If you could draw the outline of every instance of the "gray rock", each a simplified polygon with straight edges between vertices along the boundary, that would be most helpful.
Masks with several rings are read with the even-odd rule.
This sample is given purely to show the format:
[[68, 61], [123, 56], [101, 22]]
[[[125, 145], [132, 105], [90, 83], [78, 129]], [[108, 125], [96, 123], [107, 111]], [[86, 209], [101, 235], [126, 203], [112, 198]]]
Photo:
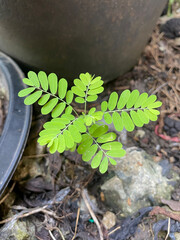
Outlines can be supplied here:
[[[34, 240], [36, 239], [35, 234], [35, 226], [32, 222], [32, 221], [26, 219], [24, 220], [19, 220], [15, 222], [10, 223], [12, 222], [7, 223], [1, 228], [0, 229], [0, 239], [3, 240], [7, 239], [16, 240]], [[13, 213], [9, 214], [12, 215], [13, 215]], [[40, 222], [39, 223], [40, 225]]]
[[135, 147], [127, 148], [127, 153], [125, 157], [118, 160], [118, 164], [115, 166], [110, 166], [109, 168], [111, 172], [109, 175], [112, 176], [109, 180], [106, 179], [104, 183], [101, 187], [101, 190], [104, 192], [106, 204], [117, 213], [117, 212], [121, 212], [121, 216], [127, 216], [135, 212], [139, 209], [143, 207], [150, 206], [153, 204], [158, 204], [161, 198], [170, 199], [172, 190], [173, 191], [174, 188], [172, 183], [177, 182], [180, 178], [176, 173], [171, 170], [171, 174], [172, 178], [168, 179], [167, 177], [162, 175], [162, 167], [157, 163], [153, 161], [152, 157], [142, 150]]

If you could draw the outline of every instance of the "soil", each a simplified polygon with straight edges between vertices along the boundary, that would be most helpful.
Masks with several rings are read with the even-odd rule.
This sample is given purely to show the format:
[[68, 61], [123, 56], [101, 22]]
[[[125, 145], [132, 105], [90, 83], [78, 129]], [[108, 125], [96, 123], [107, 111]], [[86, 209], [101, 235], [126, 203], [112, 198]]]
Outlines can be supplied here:
[[[99, 173], [90, 169], [87, 164], [81, 161], [81, 157], [75, 153], [67, 152], [63, 156], [58, 154], [50, 155], [43, 149], [39, 149], [35, 146], [39, 132], [47, 118], [40, 115], [36, 107], [35, 108], [32, 127], [27, 146], [22, 160], [11, 182], [0, 203], [1, 220], [6, 219], [9, 208], [12, 204], [17, 206], [13, 209], [14, 216], [25, 207], [28, 208], [29, 215], [33, 214], [41, 223], [40, 231], [35, 222], [36, 228], [36, 237], [43, 240], [54, 239], [63, 239], [63, 235], [66, 235], [66, 240], [73, 239], [94, 240], [99, 239], [99, 233], [97, 225], [89, 214], [89, 211], [79, 216], [79, 207], [82, 202], [81, 191], [84, 200], [90, 198], [83, 189], [87, 188], [94, 197], [97, 203], [91, 206], [100, 223], [105, 212], [110, 210], [104, 204], [104, 196], [96, 187], [101, 181], [101, 177]], [[105, 100], [112, 91], [117, 91], [119, 95], [124, 89], [137, 89], [141, 92], [147, 91], [150, 94], [156, 94], [158, 98], [163, 104], [158, 122], [154, 122], [141, 128], [142, 131], [140, 135], [138, 127], [133, 133], [128, 133], [128, 135], [126, 147], [137, 146], [143, 149], [152, 156], [156, 162], [166, 159], [173, 164], [175, 170], [180, 174], [180, 135], [177, 128], [173, 136], [176, 140], [171, 139], [168, 141], [161, 137], [168, 135], [164, 128], [166, 116], [173, 120], [179, 121], [180, 105], [180, 46], [175, 39], [167, 39], [160, 31], [160, 25], [158, 24], [151, 37], [138, 63], [133, 69], [123, 76], [106, 85], [105, 90], [99, 101]], [[133, 236], [129, 235], [127, 239], [136, 239], [141, 240], [148, 236], [152, 238], [152, 230], [151, 226], [157, 219], [150, 217], [145, 217], [141, 223], [145, 231], [141, 234], [133, 232]], [[55, 193], [65, 188], [70, 189], [62, 200], [56, 204], [51, 205], [48, 211], [40, 210], [40, 207], [49, 200], [56, 198]], [[4, 121], [5, 111], [3, 99], [0, 99], [0, 132], [2, 131], [1, 126]], [[110, 231], [107, 231], [101, 223], [100, 227], [105, 239], [116, 239], [111, 237]], [[172, 200], [180, 201], [180, 185], [172, 194]], [[31, 165], [35, 166], [31, 172], [28, 171], [29, 161], [31, 161]], [[123, 220], [117, 220], [116, 226], [120, 228]], [[39, 208], [39, 213], [34, 213], [32, 208]], [[99, 102], [90, 105], [99, 107]], [[10, 195], [11, 197], [10, 204], [7, 200]], [[159, 126], [158, 131], [155, 131], [157, 125]], [[132, 227], [137, 227], [136, 224]]]
[[3, 129], [4, 125], [8, 110], [8, 100], [6, 96], [2, 90], [0, 88], [0, 136], [1, 136]]

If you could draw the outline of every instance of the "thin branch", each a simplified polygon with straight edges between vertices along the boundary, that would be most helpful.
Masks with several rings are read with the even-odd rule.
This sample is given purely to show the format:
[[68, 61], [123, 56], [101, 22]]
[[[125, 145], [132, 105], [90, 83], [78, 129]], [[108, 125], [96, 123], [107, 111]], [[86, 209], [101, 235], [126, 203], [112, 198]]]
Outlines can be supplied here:
[[88, 208], [89, 212], [95, 223], [98, 229], [100, 237], [100, 240], [103, 240], [103, 234], [99, 223], [97, 218], [90, 205], [87, 198], [86, 193], [84, 188], [82, 191], [82, 196], [86, 206]]
[[6, 195], [0, 200], [0, 204], [4, 202], [9, 195], [13, 190], [15, 186], [16, 182], [14, 182]]
[[74, 240], [76, 236], [77, 232], [77, 228], [80, 214], [80, 208], [78, 208], [76, 221], [75, 232], [73, 237], [72, 240]]

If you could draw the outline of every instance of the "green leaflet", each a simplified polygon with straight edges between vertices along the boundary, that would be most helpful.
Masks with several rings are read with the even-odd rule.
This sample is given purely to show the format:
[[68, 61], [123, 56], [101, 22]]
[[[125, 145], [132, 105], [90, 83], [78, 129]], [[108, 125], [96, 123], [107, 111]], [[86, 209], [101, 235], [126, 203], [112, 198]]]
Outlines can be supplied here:
[[94, 137], [99, 137], [106, 133], [108, 130], [108, 126], [106, 125], [105, 125], [98, 127], [91, 135]]
[[34, 86], [33, 82], [29, 79], [28, 78], [24, 78], [23, 80], [24, 84], [28, 85], [29, 86]]
[[94, 107], [90, 109], [88, 113], [88, 115], [89, 115], [93, 114], [96, 110], [96, 108]]
[[46, 104], [50, 97], [50, 94], [49, 93], [44, 95], [39, 99], [38, 104], [42, 106], [45, 104]]
[[97, 124], [93, 124], [89, 129], [89, 132], [92, 136], [92, 133], [100, 126]]
[[134, 124], [131, 119], [128, 113], [126, 112], [122, 112], [121, 115], [123, 124], [126, 130], [130, 132], [134, 130]]
[[110, 111], [114, 110], [117, 104], [118, 98], [118, 94], [116, 92], [112, 92], [109, 98], [108, 104], [108, 108]]
[[59, 139], [55, 138], [52, 145], [50, 146], [49, 150], [51, 154], [55, 153], [57, 151], [58, 145], [58, 140]]
[[82, 160], [87, 162], [88, 161], [92, 160], [91, 159], [95, 154], [98, 148], [99, 147], [95, 144], [93, 144], [93, 145], [86, 149], [87, 150], [83, 153], [82, 158]]
[[63, 78], [59, 80], [58, 91], [58, 96], [62, 99], [66, 96], [68, 84], [66, 80], [66, 79]]
[[144, 112], [148, 117], [151, 121], [157, 121], [158, 118], [157, 115], [154, 114], [150, 111], [146, 109], [145, 108]]
[[97, 100], [98, 96], [96, 95], [91, 95], [93, 96], [88, 96], [86, 100], [88, 101], [86, 102], [92, 102]]
[[65, 114], [71, 114], [73, 109], [72, 106], [68, 106], [65, 111]]
[[124, 156], [126, 153], [127, 152], [123, 149], [114, 149], [116, 150], [111, 150], [106, 152], [107, 155], [111, 157], [119, 158]]
[[63, 134], [65, 141], [65, 145], [68, 146], [66, 147], [70, 149], [71, 148], [74, 146], [74, 141], [72, 136], [70, 132], [71, 131], [65, 130], [64, 129]]
[[86, 132], [86, 127], [84, 123], [84, 120], [82, 118], [78, 118], [74, 123], [74, 127], [75, 125], [79, 131], [79, 132], [84, 133], [82, 132]]
[[80, 103], [84, 103], [85, 102], [84, 98], [80, 97], [76, 97], [75, 100], [75, 102]]
[[153, 108], [157, 108], [161, 106], [162, 104], [162, 102], [158, 101], [155, 102], [148, 105], [148, 108], [152, 109]]
[[119, 142], [115, 141], [113, 142], [105, 143], [101, 145], [101, 148], [104, 150], [112, 150], [121, 149], [122, 148], [122, 144]]
[[143, 123], [144, 124], [148, 124], [149, 122], [149, 118], [142, 110], [138, 110], [137, 113], [139, 117], [139, 118]]
[[38, 88], [40, 87], [40, 84], [36, 73], [32, 71], [29, 71], [27, 75], [28, 75], [29, 80], [34, 84], [32, 85]]
[[103, 92], [104, 90], [104, 88], [102, 87], [98, 87], [100, 88], [93, 89], [88, 91], [88, 94], [91, 95], [96, 95]]
[[66, 96], [66, 100], [67, 104], [71, 104], [71, 103], [73, 100], [74, 95], [72, 91], [70, 90], [68, 90]]
[[108, 133], [107, 133], [97, 138], [97, 142], [99, 143], [103, 143], [108, 142], [115, 140], [117, 136], [116, 135], [114, 132], [110, 132]]
[[106, 172], [108, 168], [108, 161], [107, 157], [104, 157], [100, 165], [99, 169], [100, 173], [104, 174]]
[[99, 151], [94, 157], [91, 162], [91, 167], [94, 169], [98, 167], [99, 167], [101, 161], [103, 156], [103, 152], [101, 151]]
[[137, 108], [141, 106], [147, 99], [148, 98], [148, 94], [146, 93], [142, 93], [138, 98], [134, 105], [135, 108]]
[[88, 86], [91, 81], [91, 77], [90, 74], [87, 73], [85, 74], [82, 73], [82, 75], [81, 73], [79, 77], [85, 86]]
[[98, 111], [94, 113], [93, 112], [92, 117], [97, 121], [101, 120], [103, 116], [103, 112], [99, 111]]
[[91, 116], [87, 115], [87, 117], [86, 115], [84, 119], [86, 126], [90, 126], [92, 124], [93, 120]]
[[157, 98], [156, 95], [153, 95], [149, 96], [145, 102], [141, 104], [142, 109], [143, 108], [147, 107], [156, 101]]
[[48, 75], [48, 80], [50, 88], [50, 90], [52, 94], [56, 94], [57, 90], [57, 81], [58, 79], [56, 74], [54, 73], [52, 73]]
[[42, 93], [42, 91], [40, 90], [38, 91], [37, 91], [33, 93], [27, 97], [25, 98], [24, 103], [24, 104], [29, 105], [33, 104], [34, 103], [41, 97]]
[[71, 89], [73, 93], [79, 96], [80, 97], [85, 97], [85, 92], [78, 88], [79, 87], [73, 86]]
[[112, 119], [111, 115], [107, 112], [104, 114], [104, 119], [107, 124], [111, 124], [112, 123]]
[[80, 80], [79, 79], [75, 79], [74, 81], [74, 85], [83, 91], [86, 91], [86, 87], [84, 83]]
[[63, 153], [65, 149], [65, 139], [63, 135], [61, 133], [58, 137], [58, 145], [57, 150], [59, 153]]
[[92, 85], [100, 81], [101, 79], [101, 77], [99, 76], [95, 78], [91, 81], [91, 83]]
[[101, 111], [103, 112], [107, 111], [107, 107], [108, 105], [107, 101], [103, 101], [101, 104]]
[[122, 109], [126, 104], [130, 96], [130, 91], [128, 90], [124, 90], [121, 94], [119, 100], [117, 104], [117, 109]]
[[110, 158], [109, 159], [110, 163], [113, 165], [117, 165], [117, 163], [114, 159]]
[[90, 84], [89, 89], [95, 89], [101, 87], [103, 85], [103, 81], [101, 80], [99, 81], [98, 81], [93, 84], [91, 82], [91, 86]]
[[47, 91], [48, 89], [48, 79], [46, 73], [42, 71], [41, 70], [38, 74], [38, 76], [41, 86], [44, 91]]
[[160, 113], [158, 110], [154, 109], [149, 109], [150, 112], [156, 115], [159, 115]]
[[83, 142], [78, 146], [77, 151], [79, 154], [83, 154], [89, 147], [90, 149], [91, 144], [92, 146], [93, 140], [92, 138], [88, 138], [87, 140]]
[[52, 99], [43, 106], [41, 110], [41, 113], [45, 115], [50, 113], [54, 107], [55, 107], [58, 102], [58, 98], [54, 98]]
[[20, 97], [24, 97], [28, 95], [34, 91], [35, 89], [35, 87], [31, 87], [24, 89], [19, 92], [18, 95]]
[[113, 112], [112, 117], [112, 119], [114, 126], [117, 131], [122, 131], [124, 126], [123, 127], [123, 122], [121, 117], [119, 113], [117, 112]]
[[80, 143], [82, 141], [82, 137], [80, 133], [77, 128], [78, 127], [73, 126], [75, 125], [70, 125], [68, 129], [72, 136], [75, 143]]
[[133, 90], [131, 93], [126, 105], [126, 106], [128, 109], [133, 107], [133, 106], [136, 102], [139, 96], [139, 91], [137, 90]]
[[138, 113], [134, 111], [131, 111], [130, 114], [131, 117], [135, 125], [135, 126], [140, 127], [142, 127], [144, 125], [140, 118], [139, 117]]
[[[51, 132], [53, 129], [57, 130], [57, 135], [59, 132], [59, 130], [65, 128], [66, 124], [64, 124], [64, 123], [59, 121], [58, 123], [57, 121], [55, 125], [53, 121], [49, 121], [51, 122], [47, 122], [42, 126], [46, 129], [50, 129]], [[39, 133], [41, 133], [45, 130], [43, 130]]]
[[53, 117], [51, 118], [56, 118], [61, 115], [64, 110], [66, 106], [66, 103], [64, 102], [59, 103], [53, 110], [51, 115]]

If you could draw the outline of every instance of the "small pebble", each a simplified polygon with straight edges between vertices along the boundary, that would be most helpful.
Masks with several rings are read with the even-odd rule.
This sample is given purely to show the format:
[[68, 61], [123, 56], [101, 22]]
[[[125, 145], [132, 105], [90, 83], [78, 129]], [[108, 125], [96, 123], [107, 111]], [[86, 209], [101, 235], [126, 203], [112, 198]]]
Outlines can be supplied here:
[[102, 222], [107, 230], [108, 229], [109, 229], [113, 227], [114, 225], [115, 227], [116, 221], [116, 216], [113, 212], [107, 211], [104, 215], [102, 221]]

